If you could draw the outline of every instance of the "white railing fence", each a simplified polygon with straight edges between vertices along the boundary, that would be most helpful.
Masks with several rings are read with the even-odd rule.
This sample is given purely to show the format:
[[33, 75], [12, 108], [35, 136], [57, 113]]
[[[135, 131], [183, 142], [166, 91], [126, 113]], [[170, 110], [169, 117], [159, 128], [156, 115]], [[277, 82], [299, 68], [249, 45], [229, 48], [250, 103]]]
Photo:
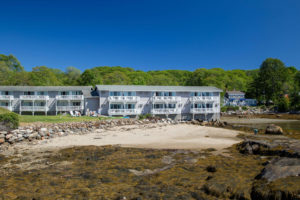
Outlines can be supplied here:
[[108, 111], [109, 115], [128, 115], [133, 114], [131, 115], [136, 115], [141, 113], [141, 111], [137, 109], [109, 109]]
[[84, 100], [84, 96], [82, 95], [57, 95], [56, 98], [58, 100]]
[[14, 96], [10, 95], [0, 95], [0, 100], [14, 100]]
[[56, 109], [58, 111], [77, 111], [82, 110], [85, 108], [82, 106], [57, 106]]
[[219, 112], [217, 108], [191, 108], [191, 113], [195, 113], [199, 114], [204, 113], [214, 113]]
[[192, 96], [191, 98], [190, 96], [190, 101], [215, 101], [219, 99], [219, 97], [217, 96]]
[[46, 106], [21, 106], [20, 109], [22, 111], [48, 111], [48, 107]]
[[181, 97], [179, 96], [153, 96], [152, 99], [152, 101], [172, 101], [176, 102], [181, 101]]
[[163, 109], [152, 109], [151, 112], [153, 114], [179, 114], [181, 112], [180, 109], [178, 109], [174, 108], [174, 109], [169, 108], [165, 108]]
[[108, 99], [110, 101], [139, 101], [140, 99], [140, 97], [138, 96], [109, 96]]
[[22, 100], [49, 100], [49, 96], [47, 95], [21, 95], [20, 98]]

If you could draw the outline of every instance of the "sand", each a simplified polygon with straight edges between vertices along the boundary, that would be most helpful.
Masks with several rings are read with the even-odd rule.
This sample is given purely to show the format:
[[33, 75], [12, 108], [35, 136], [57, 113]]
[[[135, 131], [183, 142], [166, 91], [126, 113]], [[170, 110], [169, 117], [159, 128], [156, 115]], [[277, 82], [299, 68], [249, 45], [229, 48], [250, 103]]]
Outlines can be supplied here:
[[155, 125], [142, 126], [126, 126], [116, 127], [109, 130], [97, 130], [93, 133], [82, 135], [70, 135], [37, 142], [36, 144], [22, 143], [14, 145], [14, 149], [23, 150], [36, 150], [40, 151], [52, 149], [58, 149], [76, 146], [82, 146], [93, 145], [97, 146], [112, 145], [119, 145], [123, 147], [149, 148], [164, 149], [203, 149], [212, 148], [219, 150], [232, 146], [232, 145], [241, 141], [240, 139], [235, 136], [240, 132], [237, 131], [219, 128], [183, 124], [171, 125]]

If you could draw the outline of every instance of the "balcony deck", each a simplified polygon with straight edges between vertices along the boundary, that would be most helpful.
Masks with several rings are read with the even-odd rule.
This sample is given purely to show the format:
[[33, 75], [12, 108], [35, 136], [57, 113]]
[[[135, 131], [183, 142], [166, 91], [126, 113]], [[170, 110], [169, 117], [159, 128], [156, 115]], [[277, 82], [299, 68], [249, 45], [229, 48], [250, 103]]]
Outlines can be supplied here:
[[80, 100], [80, 101], [84, 100], [84, 96], [82, 95], [57, 95], [56, 98], [56, 100]]
[[14, 100], [14, 96], [12, 95], [0, 95], [0, 100], [3, 100], [10, 101]]
[[190, 101], [195, 102], [201, 102], [205, 101], [203, 102], [211, 101], [215, 101], [219, 100], [219, 97], [217, 96], [192, 96], [191, 98], [190, 96]]
[[141, 99], [140, 98], [139, 96], [109, 96], [108, 99], [108, 101], [113, 102], [137, 102]]
[[80, 111], [84, 110], [84, 107], [82, 106], [57, 106], [56, 109], [56, 111]]
[[169, 108], [165, 108], [163, 109], [152, 109], [151, 112], [153, 114], [180, 114], [181, 112], [181, 110], [179, 109], [174, 108], [174, 109]]
[[20, 109], [20, 111], [27, 111], [34, 112], [38, 111], [47, 112], [48, 110], [48, 106], [21, 106]]
[[47, 95], [21, 95], [20, 98], [22, 100], [49, 100], [49, 96]]
[[213, 108], [191, 108], [190, 112], [193, 114], [202, 114], [213, 113], [220, 112], [216, 110], [218, 109]]
[[137, 109], [110, 109], [109, 108], [108, 113], [110, 116], [115, 115], [137, 115], [141, 114], [141, 111]]
[[154, 102], [179, 102], [181, 101], [181, 97], [179, 96], [154, 96], [150, 99]]

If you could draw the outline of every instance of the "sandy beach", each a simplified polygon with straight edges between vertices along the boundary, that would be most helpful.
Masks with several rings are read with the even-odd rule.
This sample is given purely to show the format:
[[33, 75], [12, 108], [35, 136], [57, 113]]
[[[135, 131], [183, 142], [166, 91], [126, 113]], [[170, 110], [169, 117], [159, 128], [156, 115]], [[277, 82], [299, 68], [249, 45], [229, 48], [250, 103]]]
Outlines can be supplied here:
[[217, 150], [221, 150], [241, 141], [241, 140], [236, 137], [238, 131], [223, 129], [219, 128], [199, 126], [183, 124], [171, 125], [157, 125], [149, 124], [151, 125], [137, 126], [138, 125], [115, 127], [109, 130], [103, 130], [99, 129], [92, 133], [83, 135], [71, 135], [54, 138], [49, 140], [39, 141], [35, 144], [25, 143], [16, 144], [13, 148], [19, 151], [25, 151], [36, 150], [40, 151], [47, 150], [54, 150], [76, 146], [84, 146], [93, 145], [97, 146], [112, 145], [119, 145], [123, 147], [151, 148], [162, 149], [202, 149], [213, 148]]

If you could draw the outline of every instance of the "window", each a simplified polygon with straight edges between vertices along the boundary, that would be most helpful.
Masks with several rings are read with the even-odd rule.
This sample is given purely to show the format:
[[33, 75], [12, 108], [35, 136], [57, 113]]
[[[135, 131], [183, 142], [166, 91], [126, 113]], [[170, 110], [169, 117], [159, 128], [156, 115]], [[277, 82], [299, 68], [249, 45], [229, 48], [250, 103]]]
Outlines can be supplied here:
[[110, 92], [110, 96], [122, 96], [121, 93], [122, 92], [112, 91]]
[[82, 92], [80, 91], [72, 91], [71, 94], [74, 95], [82, 95]]
[[31, 102], [22, 102], [22, 106], [33, 106], [33, 103]]
[[110, 104], [110, 109], [123, 109], [123, 105], [121, 104]]
[[155, 96], [163, 96], [163, 92], [155, 92]]
[[42, 91], [38, 91], [37, 94], [38, 95], [46, 95], [46, 92]]
[[35, 102], [35, 104], [33, 105], [38, 106], [45, 106], [45, 102]]
[[65, 96], [63, 95], [69, 95], [69, 92], [67, 91], [61, 91], [60, 94], [61, 95]]
[[135, 109], [135, 104], [125, 104], [125, 109]]
[[5, 107], [9, 106], [9, 103], [7, 102], [0, 102], [0, 106], [5, 106]]
[[166, 108], [173, 108], [171, 109], [176, 108], [176, 104], [168, 104], [167, 103]]
[[34, 95], [34, 92], [32, 91], [28, 91], [24, 92], [24, 95]]
[[57, 106], [68, 106], [68, 102], [64, 101], [58, 101], [57, 104]]
[[72, 106], [80, 106], [80, 102], [72, 102]]
[[213, 106], [213, 104], [206, 104], [206, 108], [212, 108]]
[[157, 109], [163, 109], [164, 108], [164, 104], [154, 104], [154, 108]]

